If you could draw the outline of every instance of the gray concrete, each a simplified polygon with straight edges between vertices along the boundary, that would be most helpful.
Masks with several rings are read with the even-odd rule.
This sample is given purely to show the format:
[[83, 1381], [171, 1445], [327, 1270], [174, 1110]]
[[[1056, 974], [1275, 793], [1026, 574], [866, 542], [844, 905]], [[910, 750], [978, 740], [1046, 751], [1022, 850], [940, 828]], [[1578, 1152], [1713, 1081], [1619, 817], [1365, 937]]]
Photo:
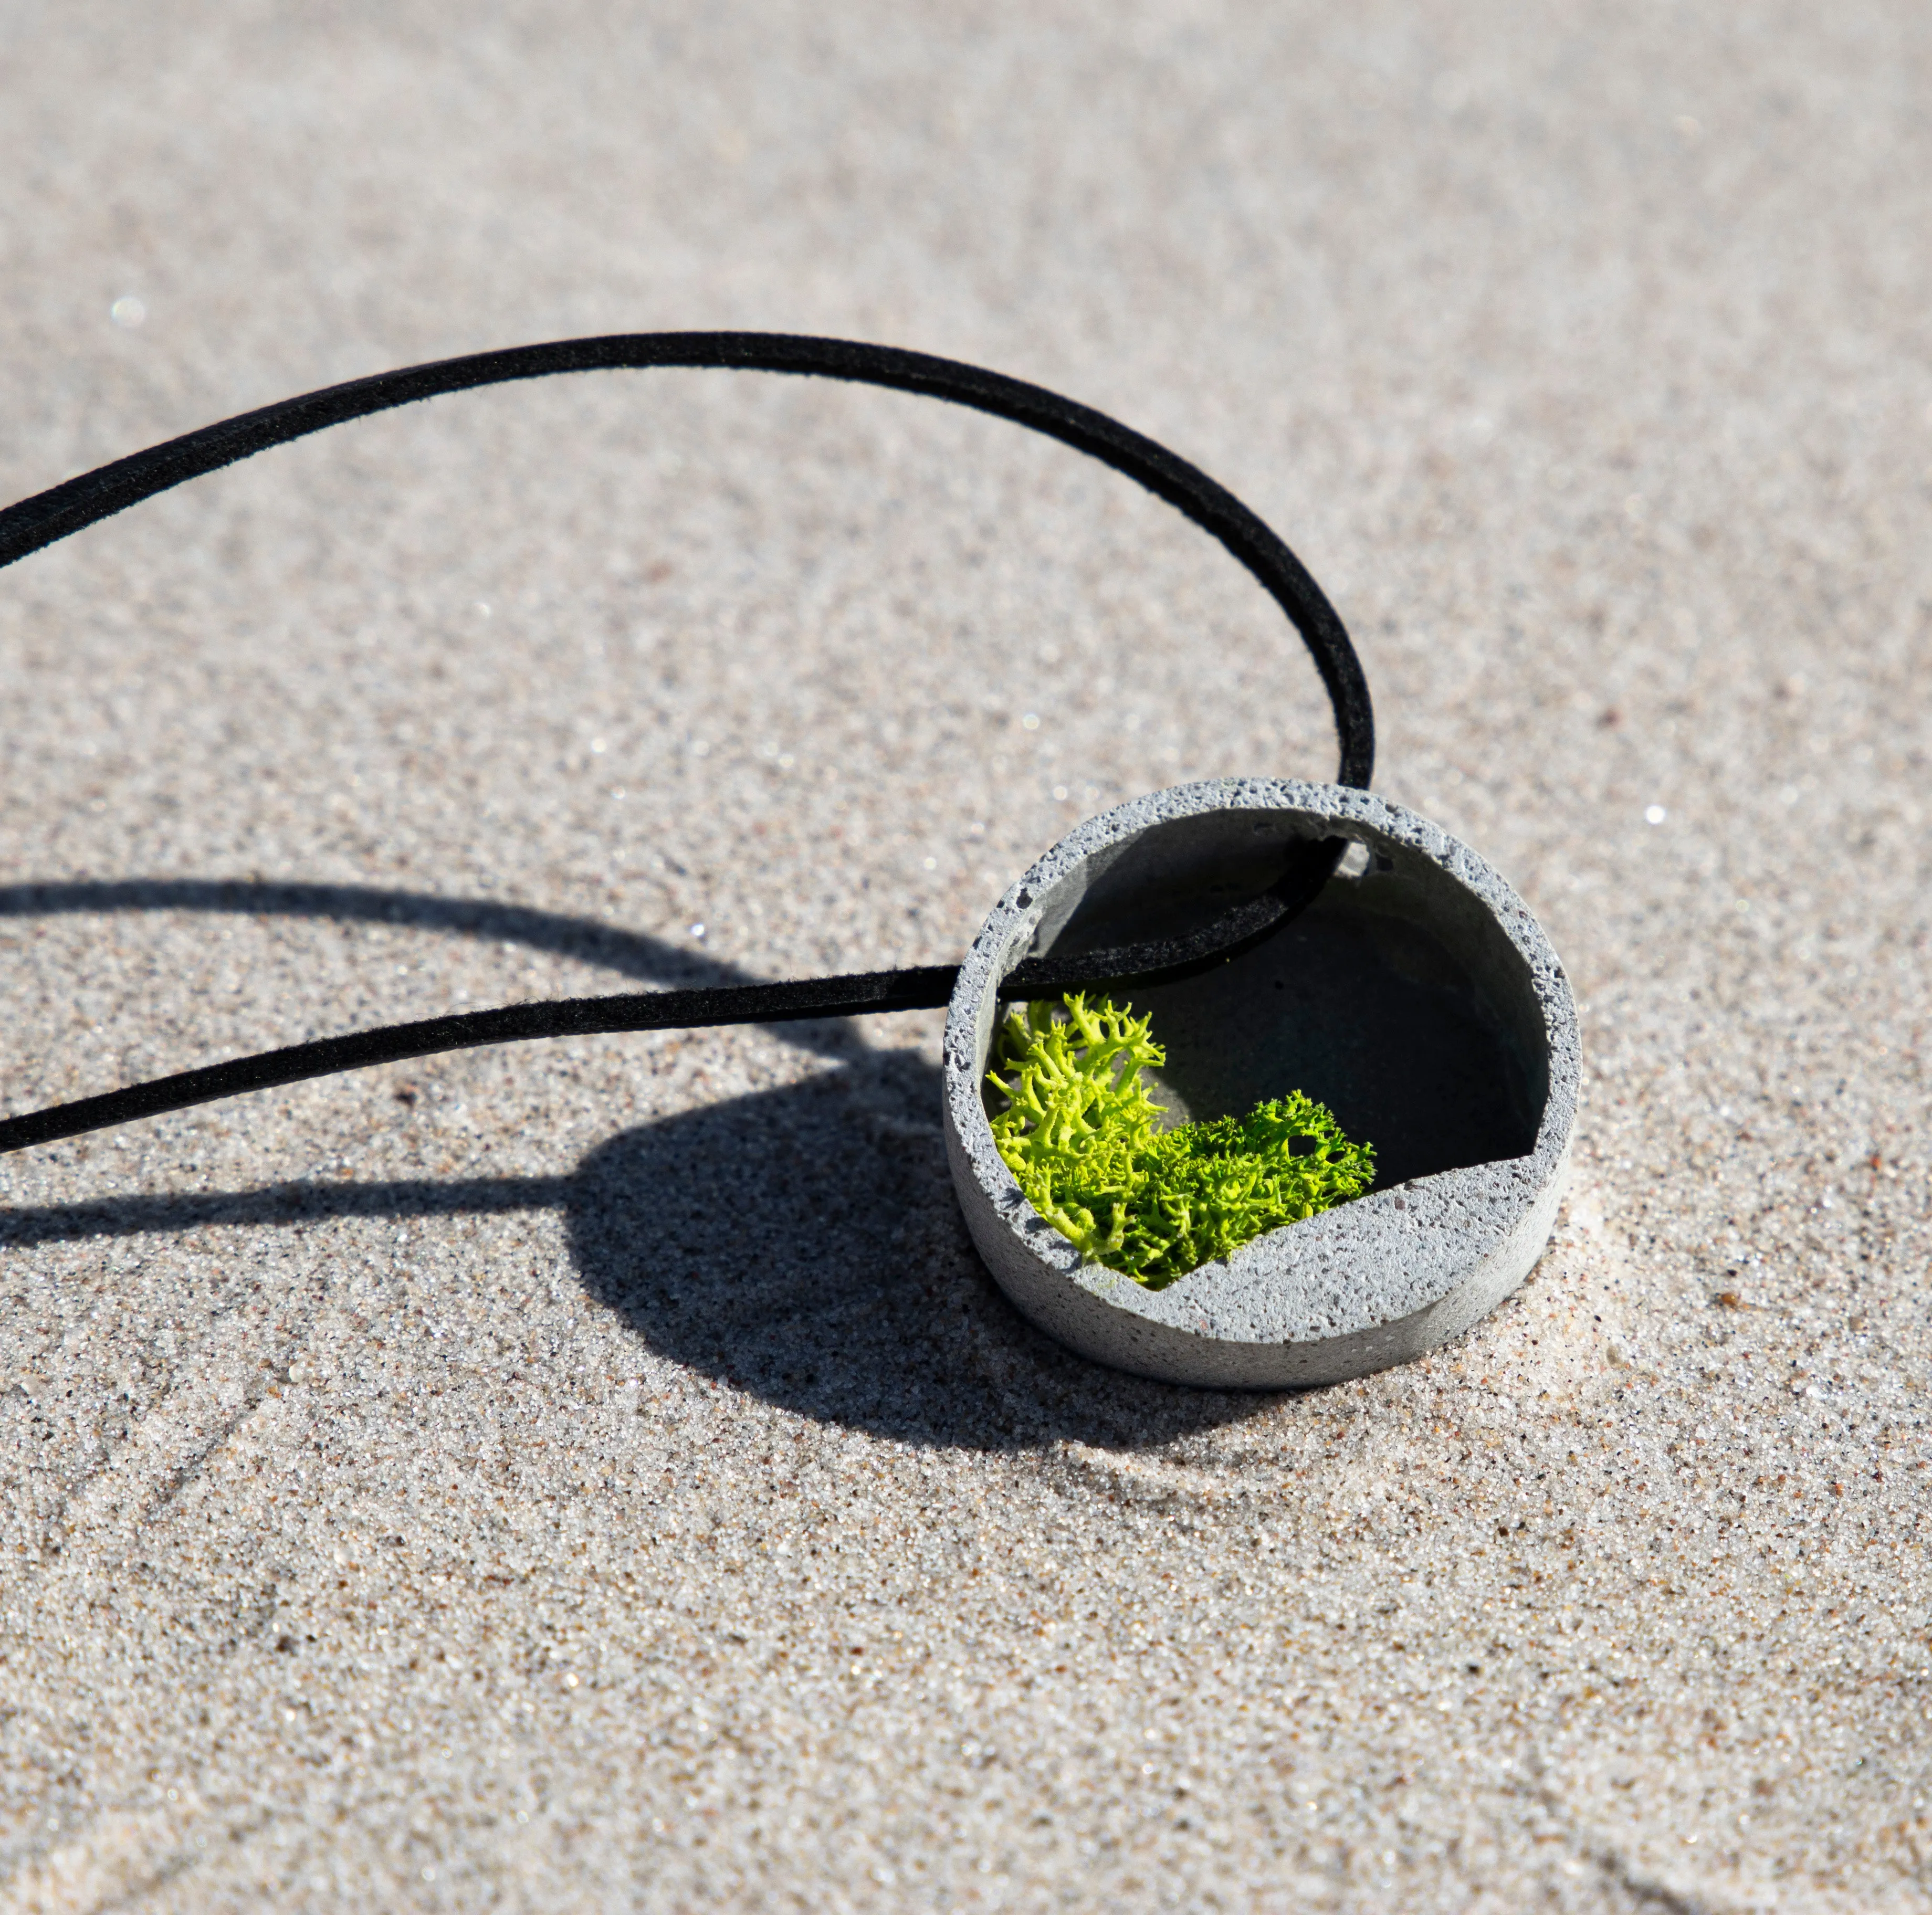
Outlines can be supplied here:
[[[1425, 820], [1370, 794], [1331, 787], [1232, 778], [1152, 793], [1084, 823], [1042, 857], [994, 907], [962, 966], [944, 1041], [947, 1152], [969, 1230], [1000, 1287], [1032, 1321], [1081, 1354], [1130, 1372], [1183, 1385], [1276, 1389], [1338, 1383], [1418, 1357], [1469, 1329], [1524, 1280], [1549, 1242], [1568, 1166], [1581, 1072], [1575, 1005], [1559, 963], [1522, 900], [1481, 859]], [[1368, 1196], [1261, 1238], [1157, 1290], [1090, 1263], [1027, 1202], [997, 1150], [988, 1121], [985, 1081], [1003, 981], [1018, 963], [1122, 928], [1244, 875], [1256, 891], [1273, 875], [1266, 855], [1293, 841], [1338, 835], [1366, 848], [1367, 862], [1335, 878], [1292, 932], [1198, 979], [1135, 996], [1136, 1008], [1156, 1005], [1155, 1035], [1178, 1029], [1162, 1089], [1170, 1122], [1245, 1110], [1261, 1097], [1299, 1089], [1348, 1113], [1344, 1129], [1373, 1140], [1384, 1132], [1351, 1076], [1387, 1074], [1402, 1101], [1442, 1107], [1404, 1113], [1407, 1130], [1466, 1131], [1480, 1089], [1439, 1083], [1428, 1055], [1436, 1016], [1492, 1039], [1469, 1074], [1514, 1085], [1526, 1149], [1414, 1176], [1383, 1176]], [[1340, 946], [1351, 968], [1376, 981], [1360, 1004], [1324, 1005], [1322, 953]], [[1338, 1025], [1326, 1072], [1310, 1075], [1308, 1022], [1328, 1017]], [[1420, 981], [1433, 998], [1413, 1025], [1388, 1000]], [[1240, 1090], [1184, 1097], [1194, 1086], [1238, 1080]], [[1386, 1058], [1341, 1056], [1382, 1043]], [[1394, 961], [1364, 960], [1365, 946]]]
[[[1557, 1230], [1532, 1277], [1454, 1345], [1342, 1386], [1282, 1394], [1170, 1386], [1078, 1359], [1029, 1324], [989, 1278], [959, 1216], [942, 1137], [941, 1015], [514, 1047], [299, 1086], [0, 1161], [0, 1907], [36, 1911], [1215, 1911], [1215, 1915], [1925, 1915], [1932, 1893], [1932, 1139], [1925, 1059], [1932, 1024], [1932, 10], [1898, 0], [1731, 6], [1487, 0], [959, 0], [959, 4], [14, 0], [0, 6], [0, 498], [319, 382], [507, 342], [635, 328], [742, 325], [873, 337], [989, 364], [1096, 403], [1191, 457], [1280, 528], [1358, 635], [1378, 704], [1377, 790], [1480, 850], [1544, 925], [1575, 989], [1588, 1075]], [[1333, 772], [1325, 700], [1290, 630], [1214, 543], [1088, 460], [992, 422], [896, 395], [697, 373], [568, 381], [440, 401], [274, 452], [0, 573], [0, 1101], [12, 1110], [329, 1031], [538, 996], [958, 960], [1004, 889], [1084, 817], [1184, 781]]]

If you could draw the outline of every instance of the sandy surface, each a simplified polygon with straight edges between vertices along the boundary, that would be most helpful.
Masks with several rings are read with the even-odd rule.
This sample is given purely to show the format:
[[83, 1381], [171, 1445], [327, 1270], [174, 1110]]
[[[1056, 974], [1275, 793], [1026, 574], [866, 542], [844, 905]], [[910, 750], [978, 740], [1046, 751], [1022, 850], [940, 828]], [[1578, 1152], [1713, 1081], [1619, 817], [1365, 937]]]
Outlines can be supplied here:
[[[1083, 1367], [1018, 1321], [969, 1251], [940, 1158], [934, 1018], [529, 1046], [305, 1086], [7, 1160], [0, 1365], [0, 1902], [22, 1910], [881, 1908], [1898, 1911], [1932, 1905], [1932, 1321], [1928, 1305], [1926, 673], [1932, 631], [1932, 14], [1917, 4], [814, 7], [40, 5], [0, 6], [0, 498], [256, 403], [398, 363], [572, 332], [732, 324], [878, 337], [992, 364], [1111, 409], [1198, 460], [1285, 532], [1357, 632], [1379, 704], [1382, 789], [1477, 845], [1529, 898], [1577, 982], [1589, 1073], [1574, 1188], [1555, 1244], [1521, 1295], [1437, 1358], [1346, 1389], [1282, 1399], [1190, 1394]], [[1217, 772], [1327, 774], [1333, 753], [1314, 678], [1258, 595], [1205, 539], [1075, 454], [909, 399], [723, 375], [653, 373], [470, 396], [341, 430], [140, 508], [0, 577], [5, 1108], [367, 1022], [560, 991], [948, 960], [1038, 850], [1116, 796]]]

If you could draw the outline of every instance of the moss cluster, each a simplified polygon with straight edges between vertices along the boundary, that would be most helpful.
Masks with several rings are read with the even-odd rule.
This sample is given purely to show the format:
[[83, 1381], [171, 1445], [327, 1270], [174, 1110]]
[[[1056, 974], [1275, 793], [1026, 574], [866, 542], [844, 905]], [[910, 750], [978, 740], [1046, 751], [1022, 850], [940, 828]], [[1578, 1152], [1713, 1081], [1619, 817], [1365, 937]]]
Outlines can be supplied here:
[[1228, 1117], [1159, 1131], [1161, 1115], [1139, 1074], [1166, 1061], [1164, 1050], [1150, 1038], [1150, 1020], [1103, 999], [1090, 1007], [1076, 993], [1056, 1005], [1038, 1002], [1010, 1012], [1000, 1025], [989, 1083], [1006, 1101], [991, 1124], [1000, 1153], [1034, 1209], [1093, 1260], [1157, 1289], [1264, 1233], [1362, 1194], [1374, 1181], [1373, 1146], [1348, 1140], [1329, 1110], [1298, 1091], [1262, 1104], [1245, 1119]]

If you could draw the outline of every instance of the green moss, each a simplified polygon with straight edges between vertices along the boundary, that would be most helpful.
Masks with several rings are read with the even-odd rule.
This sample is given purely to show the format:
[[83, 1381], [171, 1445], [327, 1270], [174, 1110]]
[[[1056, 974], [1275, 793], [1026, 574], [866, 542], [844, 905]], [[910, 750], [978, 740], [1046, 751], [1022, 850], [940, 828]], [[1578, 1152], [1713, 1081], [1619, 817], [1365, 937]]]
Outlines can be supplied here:
[[1348, 1140], [1329, 1110], [1298, 1091], [1260, 1104], [1244, 1119], [1227, 1117], [1159, 1131], [1162, 1112], [1140, 1079], [1142, 1068], [1165, 1062], [1165, 1051], [1150, 1038], [1150, 1020], [1103, 999], [1091, 1007], [1077, 993], [1056, 1005], [1037, 1002], [1010, 1012], [1000, 1026], [988, 1082], [1006, 1101], [991, 1124], [998, 1149], [1034, 1208], [1092, 1260], [1157, 1289], [1260, 1235], [1364, 1194], [1374, 1181], [1373, 1146]]

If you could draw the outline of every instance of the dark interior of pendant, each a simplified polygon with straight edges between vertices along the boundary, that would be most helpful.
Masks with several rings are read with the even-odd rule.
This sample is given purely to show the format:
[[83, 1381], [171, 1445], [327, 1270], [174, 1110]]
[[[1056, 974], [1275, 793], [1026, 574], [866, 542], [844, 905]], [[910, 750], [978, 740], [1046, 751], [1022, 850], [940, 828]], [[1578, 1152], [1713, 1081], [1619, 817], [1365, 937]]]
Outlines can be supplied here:
[[[1258, 1102], [1298, 1089], [1330, 1107], [1348, 1134], [1376, 1146], [1378, 1189], [1442, 1171], [1527, 1155], [1533, 1149], [1548, 1092], [1546, 1028], [1527, 964], [1492, 913], [1444, 870], [1411, 849], [1363, 833], [1368, 856], [1356, 852], [1306, 911], [1263, 945], [1199, 977], [1130, 993], [1136, 1013], [1150, 1013], [1168, 1061], [1152, 1077], [1170, 1123], [1247, 1111]], [[1288, 844], [1311, 827], [1294, 814], [1228, 811], [1165, 823], [1100, 854], [1052, 893], [1034, 951], [1069, 955], [1188, 927], [1274, 882]]]

